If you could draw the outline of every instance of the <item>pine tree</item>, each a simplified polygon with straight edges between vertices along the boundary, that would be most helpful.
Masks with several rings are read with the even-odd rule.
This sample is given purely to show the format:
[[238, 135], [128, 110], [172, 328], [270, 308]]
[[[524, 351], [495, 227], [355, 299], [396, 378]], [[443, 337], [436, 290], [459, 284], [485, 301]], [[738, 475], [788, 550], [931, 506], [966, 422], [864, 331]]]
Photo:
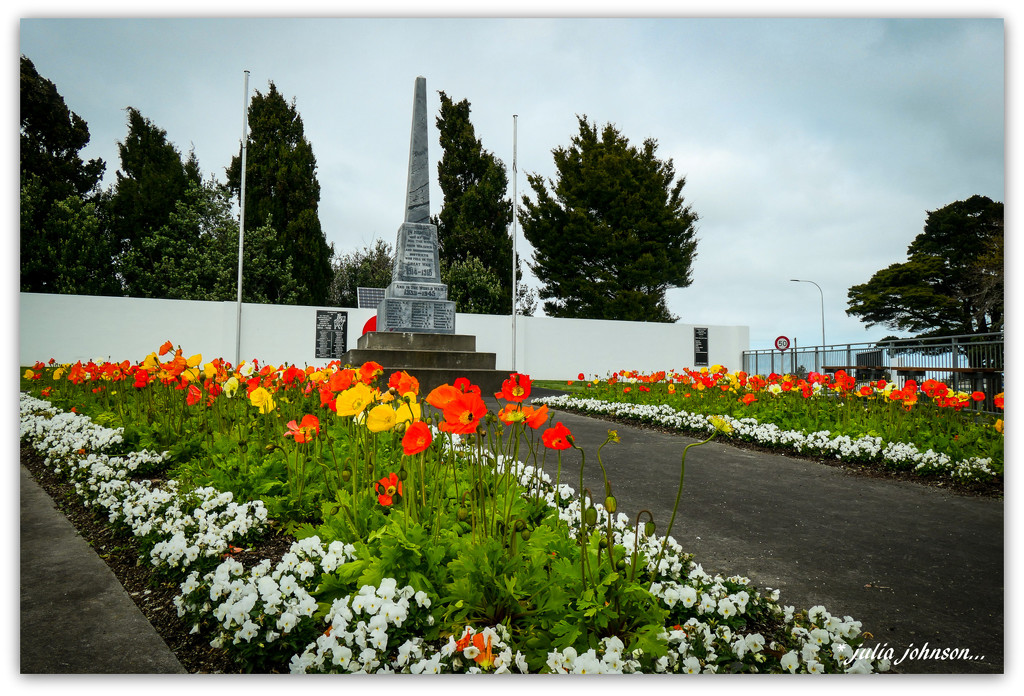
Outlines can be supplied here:
[[[316, 161], [311, 145], [305, 137], [303, 123], [294, 101], [289, 105], [271, 81], [267, 94], [255, 93], [248, 110], [249, 133], [246, 156], [245, 232], [266, 225], [274, 232], [274, 242], [269, 252], [271, 259], [292, 269], [294, 284], [290, 281], [269, 284], [263, 289], [269, 303], [323, 305], [327, 303], [332, 279], [331, 259], [333, 252], [321, 227], [318, 212], [320, 188], [316, 175]], [[241, 193], [241, 152], [227, 169], [228, 185], [236, 196]]]
[[542, 285], [539, 295], [548, 316], [666, 322], [678, 320], [666, 309], [665, 294], [668, 289], [689, 286], [692, 261], [696, 254], [695, 213], [685, 204], [681, 193], [686, 178], [675, 179], [673, 160], [661, 161], [656, 156], [657, 142], [648, 138], [641, 147], [631, 146], [613, 125], [607, 124], [600, 132], [583, 117], [578, 117], [579, 131], [568, 148], [558, 147], [553, 152], [558, 177], [549, 190], [542, 177], [532, 174], [527, 177], [537, 201], [533, 202], [524, 194], [521, 221], [524, 234], [534, 248], [532, 268]]

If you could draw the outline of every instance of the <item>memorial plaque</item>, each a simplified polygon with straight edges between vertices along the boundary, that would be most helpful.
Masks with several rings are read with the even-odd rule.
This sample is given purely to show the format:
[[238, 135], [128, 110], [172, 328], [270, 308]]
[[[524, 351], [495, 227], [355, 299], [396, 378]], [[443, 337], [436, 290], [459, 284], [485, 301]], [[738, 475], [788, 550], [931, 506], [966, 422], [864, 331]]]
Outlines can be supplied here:
[[387, 290], [385, 295], [380, 298], [386, 297], [418, 299], [427, 299], [443, 301], [447, 299], [447, 286], [440, 283], [418, 283], [403, 281], [394, 281]]
[[386, 298], [378, 308], [378, 331], [436, 333], [454, 333], [455, 317], [454, 302], [449, 301], [417, 300], [401, 298]]
[[315, 350], [317, 359], [340, 359], [347, 351], [347, 312], [326, 310], [316, 310], [316, 327]]
[[694, 367], [708, 366], [709, 352], [708, 328], [698, 328], [694, 327]]
[[398, 235], [395, 259], [393, 267], [393, 281], [404, 281], [440, 283], [440, 269], [436, 227], [432, 224], [414, 223], [402, 223]]
[[364, 309], [376, 309], [385, 296], [385, 288], [375, 288], [357, 287], [357, 300], [358, 308]]

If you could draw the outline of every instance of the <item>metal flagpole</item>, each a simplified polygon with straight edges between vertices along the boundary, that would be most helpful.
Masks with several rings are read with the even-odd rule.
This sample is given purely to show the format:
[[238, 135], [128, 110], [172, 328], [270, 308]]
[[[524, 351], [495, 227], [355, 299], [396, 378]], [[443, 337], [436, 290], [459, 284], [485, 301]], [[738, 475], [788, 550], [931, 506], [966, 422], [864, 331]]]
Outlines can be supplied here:
[[517, 282], [517, 272], [518, 268], [517, 257], [517, 156], [517, 115], [514, 114], [513, 145], [513, 193], [512, 200], [513, 214], [512, 237], [513, 244], [512, 265], [512, 371], [516, 372], [516, 353], [517, 345], [516, 322]]
[[240, 203], [237, 285], [236, 341], [235, 366], [239, 365], [241, 360], [240, 353], [243, 268], [243, 258], [245, 207], [246, 159], [248, 128], [247, 121], [248, 101], [248, 88], [249, 70], [244, 70], [244, 89], [243, 120], [241, 156]]

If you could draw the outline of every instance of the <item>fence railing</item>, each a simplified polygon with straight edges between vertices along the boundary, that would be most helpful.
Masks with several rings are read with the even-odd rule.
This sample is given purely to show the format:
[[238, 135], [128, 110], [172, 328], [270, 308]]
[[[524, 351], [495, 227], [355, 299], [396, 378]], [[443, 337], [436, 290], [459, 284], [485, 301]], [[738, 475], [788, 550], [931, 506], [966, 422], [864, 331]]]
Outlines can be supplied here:
[[914, 379], [919, 383], [926, 379], [935, 379], [943, 382], [953, 389], [972, 392], [979, 391], [987, 396], [979, 405], [981, 411], [997, 412], [993, 398], [1003, 391], [1004, 373], [1004, 333], [994, 333], [816, 346], [796, 347], [783, 351], [768, 349], [743, 352], [743, 370], [749, 374], [787, 373], [805, 377], [809, 372], [834, 373], [842, 369], [859, 381], [874, 381], [882, 378], [894, 382], [901, 388], [907, 379]]

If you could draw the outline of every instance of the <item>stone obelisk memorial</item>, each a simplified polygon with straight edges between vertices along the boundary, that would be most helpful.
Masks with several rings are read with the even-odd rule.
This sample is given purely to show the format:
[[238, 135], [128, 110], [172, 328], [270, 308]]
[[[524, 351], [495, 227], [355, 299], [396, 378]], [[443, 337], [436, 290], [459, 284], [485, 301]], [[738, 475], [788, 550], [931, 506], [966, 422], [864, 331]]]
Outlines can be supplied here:
[[391, 282], [377, 311], [377, 331], [384, 332], [455, 333], [455, 302], [447, 300], [447, 286], [441, 282], [439, 260], [437, 229], [430, 221], [429, 190], [428, 127], [426, 101], [426, 80], [420, 76], [415, 81], [414, 103], [404, 221], [398, 231]]
[[455, 303], [447, 299], [447, 287], [441, 280], [436, 226], [430, 223], [427, 95], [425, 78], [417, 77], [415, 83], [412, 127], [404, 220], [398, 231], [391, 283], [377, 309], [376, 331], [365, 334], [357, 340], [357, 347], [342, 356], [345, 363], [356, 365], [372, 360], [384, 366], [386, 378], [392, 371], [405, 370], [419, 379], [422, 394], [444, 383], [453, 384], [458, 377], [466, 377], [487, 392], [497, 390], [510, 372], [495, 370], [496, 354], [476, 352], [476, 336], [455, 334]]

